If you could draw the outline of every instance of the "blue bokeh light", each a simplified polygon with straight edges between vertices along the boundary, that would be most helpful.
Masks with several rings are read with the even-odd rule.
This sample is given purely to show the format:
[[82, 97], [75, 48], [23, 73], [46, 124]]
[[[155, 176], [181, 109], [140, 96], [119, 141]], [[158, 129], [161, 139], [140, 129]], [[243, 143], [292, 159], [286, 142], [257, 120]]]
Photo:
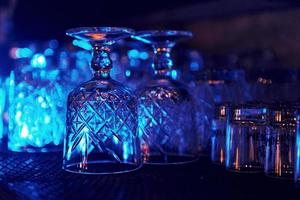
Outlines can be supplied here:
[[149, 54], [145, 51], [144, 52], [140, 52], [140, 57], [139, 55], [140, 59], [145, 60], [147, 60], [149, 58]]
[[48, 48], [44, 51], [44, 55], [47, 56], [52, 56], [54, 53], [53, 49], [49, 48]]
[[171, 73], [171, 78], [175, 80], [179, 79], [178, 78], [178, 74], [177, 70], [172, 70]]
[[49, 46], [51, 49], [55, 49], [59, 47], [59, 42], [56, 40], [54, 39], [49, 41]]
[[15, 57], [18, 58], [26, 58], [32, 56], [33, 53], [31, 49], [29, 48], [16, 48], [15, 51]]
[[125, 72], [125, 76], [128, 77], [132, 76], [131, 75], [131, 71], [130, 70], [126, 70]]
[[36, 53], [38, 54], [33, 55], [33, 56], [30, 63], [32, 64], [30, 65], [34, 68], [45, 68], [47, 64], [46, 57], [42, 54]]
[[135, 59], [139, 58], [139, 51], [135, 49], [131, 49], [133, 50], [129, 50], [128, 53], [128, 57], [131, 58], [135, 58]]
[[197, 62], [191, 62], [190, 67], [191, 71], [198, 71], [200, 68], [199, 63]]

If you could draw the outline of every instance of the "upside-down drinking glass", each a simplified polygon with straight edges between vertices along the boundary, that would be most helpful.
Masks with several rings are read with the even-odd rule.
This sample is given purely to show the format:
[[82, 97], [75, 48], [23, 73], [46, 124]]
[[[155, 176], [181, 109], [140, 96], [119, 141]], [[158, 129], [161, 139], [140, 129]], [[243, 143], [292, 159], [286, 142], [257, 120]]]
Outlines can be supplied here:
[[154, 79], [149, 82], [145, 88], [139, 91], [138, 114], [139, 134], [142, 138], [141, 146], [143, 161], [150, 164], [175, 164], [191, 162], [197, 160], [197, 135], [194, 129], [194, 118], [192, 98], [185, 86], [178, 82], [170, 79], [170, 72], [173, 66], [173, 62], [171, 58], [171, 50], [175, 43], [179, 40], [190, 38], [192, 34], [186, 31], [157, 31], [145, 31], [137, 33], [134, 38], [148, 44], [152, 45], [154, 52], [154, 61], [152, 65], [155, 73]]
[[270, 115], [269, 119], [270, 123], [266, 136], [266, 145], [265, 168], [265, 174], [272, 177], [276, 177], [292, 179], [293, 178], [295, 149], [295, 114], [294, 109], [286, 105], [277, 105], [270, 109]]
[[77, 39], [90, 42], [93, 47], [91, 66], [94, 76], [91, 80], [80, 85], [71, 92], [68, 97], [67, 110], [67, 119], [66, 123], [67, 129], [64, 145], [63, 169], [71, 172], [95, 174], [105, 174], [118, 173], [130, 171], [137, 169], [141, 166], [139, 139], [136, 134], [137, 121], [136, 108], [136, 98], [129, 90], [121, 84], [110, 78], [110, 71], [112, 67], [112, 62], [109, 55], [110, 50], [109, 46], [113, 44], [117, 40], [127, 37], [133, 34], [133, 30], [125, 28], [111, 27], [84, 27], [67, 30], [67, 35], [71, 36]]
[[235, 105], [231, 110], [231, 117], [230, 122], [227, 127], [226, 134], [226, 168], [233, 171], [240, 172], [263, 172], [264, 165], [265, 145], [265, 140], [267, 120], [267, 113], [268, 109], [264, 105], [254, 104]]
[[297, 110], [296, 125], [296, 136], [295, 153], [295, 160], [294, 175], [294, 179], [296, 183], [300, 183], [300, 114], [299, 110]]
[[212, 134], [211, 141], [211, 158], [212, 162], [216, 164], [225, 165], [226, 151], [226, 127], [228, 120], [229, 122], [230, 105], [228, 104], [223, 103], [216, 106], [215, 111], [216, 109], [215, 116], [212, 120], [211, 130]]

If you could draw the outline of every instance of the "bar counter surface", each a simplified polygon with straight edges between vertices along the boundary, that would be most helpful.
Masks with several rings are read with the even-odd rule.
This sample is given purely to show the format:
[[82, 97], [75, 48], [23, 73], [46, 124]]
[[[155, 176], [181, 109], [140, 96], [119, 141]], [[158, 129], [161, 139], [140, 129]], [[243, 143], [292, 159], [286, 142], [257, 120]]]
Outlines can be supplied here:
[[21, 154], [15, 153], [0, 157], [0, 199], [10, 200], [11, 199], [38, 199], [51, 199], [55, 200], [62, 199], [89, 199], [136, 200], [146, 200], [167, 199], [178, 200], [185, 199], [189, 200], [198, 199], [231, 199], [229, 200], [238, 199], [257, 199], [261, 200], [272, 199], [286, 199], [291, 200], [300, 198], [300, 188], [291, 181], [284, 180], [267, 177], [262, 174], [238, 174], [225, 171], [222, 167], [211, 164], [209, 157], [202, 157], [196, 162], [186, 165], [163, 166], [149, 165], [145, 165], [139, 170], [128, 173], [113, 175], [87, 175], [75, 174], [66, 172], [61, 169], [61, 153], [45, 154]]

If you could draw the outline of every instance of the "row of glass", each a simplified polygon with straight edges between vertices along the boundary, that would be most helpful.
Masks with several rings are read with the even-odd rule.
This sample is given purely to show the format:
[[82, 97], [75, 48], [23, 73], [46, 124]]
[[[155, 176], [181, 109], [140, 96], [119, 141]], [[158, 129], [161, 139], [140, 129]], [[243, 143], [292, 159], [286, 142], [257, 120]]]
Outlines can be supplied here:
[[[243, 70], [229, 70], [206, 72], [199, 76], [204, 78], [189, 82], [189, 88], [178, 82], [180, 71], [172, 68], [171, 50], [177, 40], [190, 37], [192, 33], [180, 31], [156, 31], [140, 32], [136, 34], [130, 29], [103, 27], [105, 28], [84, 28], [72, 30], [67, 33], [76, 38], [72, 44], [88, 50], [94, 49], [92, 56], [86, 51], [71, 52], [67, 49], [57, 50], [57, 41], [50, 41], [44, 48], [43, 52], [34, 52], [37, 47], [26, 48], [12, 48], [10, 56], [19, 58], [15, 70], [7, 80], [2, 94], [8, 96], [7, 101], [2, 101], [4, 109], [8, 104], [8, 115], [4, 114], [5, 123], [9, 123], [8, 140], [8, 146], [9, 150], [21, 152], [42, 152], [59, 150], [65, 134], [66, 124], [67, 130], [64, 151], [64, 165], [67, 170], [85, 173], [112, 173], [137, 169], [141, 162], [156, 164], [170, 164], [190, 162], [196, 159], [199, 153], [208, 149], [209, 138], [216, 125], [213, 118], [215, 104], [226, 101], [235, 102], [240, 102], [258, 99], [254, 94], [265, 94], [265, 88], [270, 86], [270, 80], [258, 77], [257, 84], [248, 85]], [[123, 57], [118, 50], [110, 53], [111, 45], [118, 40], [129, 36], [140, 41], [137, 51], [136, 43], [124, 43], [133, 48]], [[88, 80], [91, 74], [87, 69], [91, 59], [94, 76], [92, 80], [84, 83], [72, 91], [67, 100], [65, 96], [79, 83]], [[192, 56], [191, 66], [200, 65], [199, 55], [194, 52]], [[120, 81], [133, 90], [135, 94], [128, 89], [109, 77]], [[153, 72], [145, 68], [153, 60]], [[68, 101], [67, 125], [65, 117], [67, 101]], [[119, 73], [118, 68], [123, 68], [125, 76]], [[149, 51], [148, 46], [153, 48], [153, 52]], [[138, 70], [139, 76], [134, 76]], [[141, 46], [142, 41], [146, 46]], [[142, 160], [138, 160], [141, 154]]]
[[[73, 82], [82, 80], [86, 73], [84, 69], [72, 68], [68, 62], [66, 53], [60, 52], [58, 61], [47, 58], [55, 53], [55, 41], [51, 41], [43, 53], [34, 52], [35, 47], [31, 48], [11, 48], [11, 54], [12, 58], [23, 58], [16, 61], [14, 70], [4, 84], [1, 84], [7, 94], [0, 94], [6, 97], [1, 110], [1, 114], [8, 125], [8, 130], [0, 133], [8, 133], [7, 149], [17, 152], [42, 152], [57, 151], [64, 136], [66, 135], [64, 149], [64, 168], [70, 171], [88, 173], [116, 173], [136, 169], [144, 162], [158, 164], [168, 164], [189, 162], [197, 159], [198, 140], [193, 122], [192, 98], [184, 86], [170, 78], [170, 73], [172, 69], [171, 50], [177, 40], [191, 37], [192, 33], [181, 31], [155, 31], [143, 32], [134, 36], [132, 29], [104, 27], [102, 28], [84, 28], [70, 30], [68, 34], [75, 37], [78, 43], [84, 44], [87, 49], [93, 49], [91, 60], [91, 67], [95, 76], [91, 80], [74, 89], [66, 100], [65, 96], [74, 86]], [[126, 87], [112, 79], [110, 73], [112, 66], [112, 61], [109, 48], [115, 41], [131, 36], [146, 43], [154, 49], [154, 62], [153, 67], [156, 77], [141, 89], [136, 90], [139, 95], [139, 99]], [[68, 104], [67, 118], [64, 117], [66, 110], [65, 104]], [[84, 52], [80, 51], [81, 55], [85, 56]], [[72, 79], [68, 78], [70, 71]], [[183, 112], [188, 110], [188, 114]], [[65, 126], [67, 131], [65, 135]]]
[[264, 172], [268, 176], [292, 179], [294, 177], [296, 182], [300, 180], [299, 166], [300, 152], [300, 124], [299, 105], [278, 104], [274, 105], [254, 104], [231, 105], [227, 104], [222, 104], [217, 107], [215, 117], [213, 121], [211, 142], [212, 146], [211, 151], [211, 160], [215, 163], [226, 166], [229, 171], [253, 173], [254, 172]]
[[[175, 164], [195, 161], [198, 156], [198, 140], [193, 121], [193, 108], [192, 97], [182, 84], [171, 79], [170, 74], [173, 64], [171, 57], [171, 50], [177, 41], [193, 36], [190, 32], [180, 31], [147, 31], [136, 33], [131, 29], [110, 27], [94, 27], [92, 28], [80, 28], [68, 30], [67, 34], [78, 39], [90, 42], [93, 48], [91, 63], [94, 76], [91, 80], [82, 84], [73, 90], [68, 96], [67, 131], [64, 148], [64, 159], [63, 168], [68, 171], [86, 173], [116, 173], [134, 170], [140, 167], [142, 162], [154, 164]], [[154, 51], [153, 66], [155, 77], [145, 85], [139, 85], [137, 98], [129, 89], [109, 77], [112, 66], [112, 61], [109, 55], [110, 47], [115, 41], [130, 36], [152, 46]]]

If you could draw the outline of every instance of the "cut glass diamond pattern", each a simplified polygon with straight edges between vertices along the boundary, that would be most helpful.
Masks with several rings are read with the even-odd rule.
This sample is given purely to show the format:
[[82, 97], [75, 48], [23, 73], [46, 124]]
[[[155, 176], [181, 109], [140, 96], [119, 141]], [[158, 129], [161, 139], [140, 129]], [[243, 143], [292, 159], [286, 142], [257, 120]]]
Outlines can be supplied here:
[[138, 111], [139, 121], [139, 134], [141, 135], [144, 142], [150, 145], [150, 147], [155, 149], [162, 153], [168, 151], [173, 146], [177, 146], [173, 144], [178, 142], [178, 138], [182, 138], [186, 144], [183, 143], [184, 146], [189, 144], [188, 138], [184, 138], [189, 134], [185, 134], [193, 131], [193, 127], [191, 123], [190, 115], [186, 115], [186, 112], [192, 112], [191, 105], [189, 102], [183, 101], [179, 101], [175, 98], [168, 98], [171, 96], [164, 95], [160, 95], [160, 99], [155, 98], [154, 94], [152, 91], [149, 96], [144, 96], [140, 98]]
[[[81, 91], [77, 96], [69, 99], [69, 109], [70, 111], [67, 118], [67, 128], [71, 134], [69, 136], [69, 148], [76, 149], [82, 139], [86, 136], [93, 142], [90, 144], [97, 148], [100, 152], [105, 151], [113, 156], [117, 160], [119, 161], [118, 155], [114, 155], [112, 151], [104, 147], [106, 142], [112, 142], [112, 140], [122, 143], [129, 140], [136, 135], [135, 131], [136, 127], [135, 122], [135, 103], [133, 99], [131, 99], [132, 103], [127, 106], [126, 101], [132, 96], [125, 92], [119, 93], [115, 91], [104, 93], [98, 91], [85, 96]], [[87, 100], [83, 99], [87, 97]]]

